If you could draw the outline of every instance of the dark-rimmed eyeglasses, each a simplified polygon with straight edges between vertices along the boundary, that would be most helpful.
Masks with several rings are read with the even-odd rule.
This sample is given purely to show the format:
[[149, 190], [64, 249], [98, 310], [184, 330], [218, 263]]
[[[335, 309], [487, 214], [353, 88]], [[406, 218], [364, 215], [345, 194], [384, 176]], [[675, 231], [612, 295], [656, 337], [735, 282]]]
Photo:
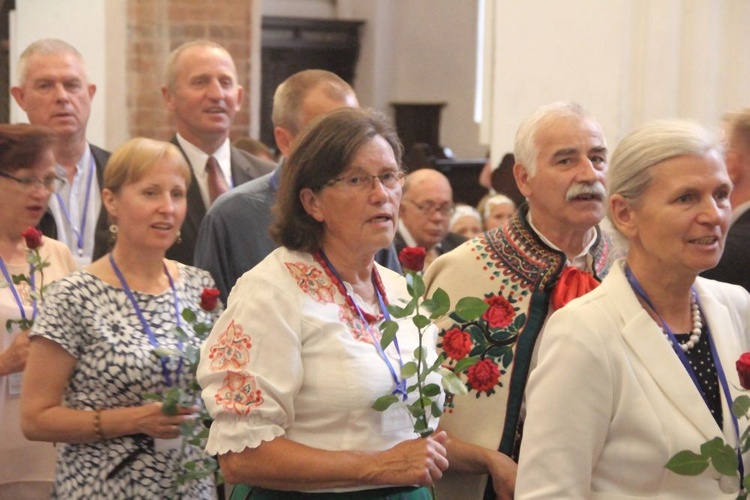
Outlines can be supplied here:
[[64, 180], [58, 176], [51, 176], [41, 179], [32, 176], [28, 177], [17, 177], [0, 171], [0, 177], [10, 179], [20, 184], [21, 188], [26, 191], [32, 191], [37, 186], [41, 186], [50, 192], [55, 192], [62, 188]]

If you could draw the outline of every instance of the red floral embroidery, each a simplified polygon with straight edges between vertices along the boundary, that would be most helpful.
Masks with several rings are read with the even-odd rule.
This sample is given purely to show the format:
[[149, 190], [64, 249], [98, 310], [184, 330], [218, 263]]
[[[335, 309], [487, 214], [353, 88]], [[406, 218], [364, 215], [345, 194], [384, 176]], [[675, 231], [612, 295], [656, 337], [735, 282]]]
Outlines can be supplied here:
[[472, 348], [472, 342], [469, 334], [457, 328], [453, 328], [447, 331], [446, 331], [443, 337], [442, 347], [447, 356], [453, 359], [458, 360], [465, 358], [468, 355]]
[[515, 316], [515, 312], [511, 303], [502, 295], [496, 295], [498, 296], [489, 297], [484, 299], [489, 306], [482, 317], [488, 323], [491, 328], [504, 328], [511, 324]]
[[376, 328], [371, 327], [369, 324], [364, 324], [358, 314], [357, 314], [348, 307], [341, 307], [339, 311], [339, 320], [347, 326], [355, 340], [361, 342], [369, 343], [374, 345], [373, 340], [373, 334], [376, 341], [379, 342], [381, 337], [380, 331]]
[[298, 263], [286, 262], [285, 264], [289, 272], [297, 282], [299, 288], [318, 302], [328, 303], [334, 302], [335, 286], [328, 277], [321, 271], [313, 266], [308, 266], [302, 263]]
[[252, 375], [233, 372], [228, 372], [224, 380], [224, 384], [214, 396], [216, 404], [222, 407], [225, 411], [244, 416], [248, 415], [255, 408], [261, 406], [264, 402], [261, 391], [257, 389], [255, 379]]
[[211, 371], [223, 370], [228, 368], [239, 369], [246, 365], [249, 361], [249, 351], [252, 346], [250, 336], [243, 333], [242, 326], [235, 323], [233, 319], [224, 332], [220, 334], [215, 345], [212, 346], [209, 352], [209, 359], [211, 359]]
[[467, 377], [472, 389], [476, 390], [478, 392], [488, 392], [494, 388], [498, 383], [500, 372], [496, 364], [490, 360], [485, 359], [478, 362], [468, 369], [467, 373]]

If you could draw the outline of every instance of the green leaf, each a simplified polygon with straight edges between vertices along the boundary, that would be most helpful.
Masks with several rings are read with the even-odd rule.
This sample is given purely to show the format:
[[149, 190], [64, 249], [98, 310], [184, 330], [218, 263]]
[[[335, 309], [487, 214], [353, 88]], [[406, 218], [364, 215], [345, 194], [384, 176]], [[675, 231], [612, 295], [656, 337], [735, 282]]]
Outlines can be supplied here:
[[[425, 412], [424, 407], [419, 404], [419, 401], [418, 401], [410, 405], [405, 406], [411, 414], [416, 418], [418, 418], [424, 416]], [[416, 429], [416, 423], [415, 425], [415, 431]]]
[[414, 376], [417, 372], [418, 368], [416, 363], [412, 361], [405, 363], [401, 370], [402, 377], [407, 378]]
[[178, 411], [178, 406], [181, 399], [181, 392], [179, 388], [174, 387], [170, 387], [164, 394], [163, 399], [163, 403], [162, 412], [167, 415], [176, 415]]
[[453, 369], [454, 373], [460, 373], [464, 371], [475, 364], [480, 360], [479, 356], [473, 356], [460, 359], [456, 364]]
[[738, 459], [735, 450], [730, 446], [724, 443], [722, 439], [717, 437], [705, 443], [701, 447], [701, 455], [710, 458], [713, 467], [721, 474], [729, 476], [733, 476], [737, 474], [738, 464]]
[[385, 350], [393, 341], [398, 331], [398, 324], [393, 321], [384, 321], [380, 328], [381, 332], [381, 338], [380, 342], [381, 348]]
[[466, 386], [456, 374], [445, 368], [441, 368], [438, 372], [442, 375], [441, 384], [445, 390], [456, 395], [464, 395], [469, 393]]
[[414, 359], [418, 361], [424, 361], [426, 358], [426, 351], [421, 347], [417, 347], [414, 351]]
[[739, 395], [734, 401], [732, 407], [732, 412], [736, 418], [740, 418], [745, 417], [750, 409], [750, 396], [746, 395]]
[[408, 292], [411, 297], [416, 299], [420, 298], [424, 295], [425, 289], [424, 283], [423, 279], [421, 275], [417, 273], [408, 273], [406, 277], [407, 285]]
[[431, 298], [431, 309], [427, 310], [431, 312], [430, 317], [433, 321], [434, 320], [447, 314], [450, 309], [450, 300], [448, 294], [441, 288], [436, 289]]
[[439, 385], [434, 383], [432, 383], [425, 386], [424, 386], [422, 391], [425, 396], [427, 396], [431, 397], [436, 396], [440, 394], [441, 389]]
[[463, 321], [468, 322], [473, 321], [482, 316], [489, 306], [484, 300], [474, 297], [465, 297], [460, 299], [456, 305], [455, 312]]
[[195, 323], [197, 320], [196, 312], [189, 308], [184, 308], [182, 311], [182, 318], [187, 322], [191, 324]]
[[705, 471], [709, 464], [709, 460], [708, 458], [688, 450], [683, 450], [676, 454], [669, 460], [664, 467], [680, 475], [691, 476], [696, 476]]
[[388, 409], [391, 405], [397, 403], [399, 400], [398, 396], [390, 394], [390, 395], [379, 397], [371, 407], [377, 411], [384, 411]]
[[16, 320], [10, 319], [6, 321], [6, 329], [9, 334], [13, 329], [13, 326]]
[[416, 314], [412, 319], [413, 322], [417, 328], [421, 330], [422, 329], [426, 327], [431, 323], [429, 319], [425, 316], [421, 314]]
[[436, 418], [440, 417], [442, 414], [442, 408], [435, 402], [433, 402], [431, 406], [431, 415]]

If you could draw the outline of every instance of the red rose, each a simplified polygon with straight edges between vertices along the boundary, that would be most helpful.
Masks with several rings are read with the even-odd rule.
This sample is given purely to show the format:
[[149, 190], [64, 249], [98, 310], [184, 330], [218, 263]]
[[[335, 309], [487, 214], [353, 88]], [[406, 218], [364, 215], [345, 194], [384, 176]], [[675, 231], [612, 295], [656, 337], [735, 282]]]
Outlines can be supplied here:
[[218, 289], [214, 288], [204, 288], [201, 294], [200, 301], [200, 307], [204, 310], [209, 312], [215, 309], [218, 303], [220, 293]]
[[487, 359], [485, 359], [478, 362], [469, 368], [467, 372], [468, 380], [472, 388], [478, 392], [489, 392], [498, 382], [500, 374], [499, 369], [495, 363]]
[[745, 389], [750, 389], [750, 353], [745, 353], [740, 356], [738, 361], [736, 362], [736, 366], [738, 373], [741, 386]]
[[515, 312], [511, 303], [503, 296], [499, 295], [483, 299], [490, 306], [481, 317], [488, 323], [491, 328], [503, 328], [510, 325], [515, 316]]
[[453, 359], [458, 360], [465, 358], [472, 349], [472, 342], [469, 334], [457, 328], [453, 328], [453, 329], [446, 331], [443, 337], [442, 347], [447, 356]]
[[422, 247], [406, 247], [400, 251], [399, 256], [398, 256], [400, 263], [404, 270], [419, 272], [423, 270], [426, 253], [426, 249]]
[[26, 243], [27, 248], [31, 250], [35, 250], [42, 246], [42, 232], [33, 227], [29, 227], [21, 233]]

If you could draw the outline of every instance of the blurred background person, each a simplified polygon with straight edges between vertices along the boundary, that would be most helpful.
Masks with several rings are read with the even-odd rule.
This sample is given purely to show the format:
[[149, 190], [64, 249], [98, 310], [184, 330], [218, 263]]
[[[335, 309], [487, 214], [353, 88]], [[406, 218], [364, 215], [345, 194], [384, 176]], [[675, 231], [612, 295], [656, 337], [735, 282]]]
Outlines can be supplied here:
[[[208, 273], [164, 258], [168, 248], [175, 242], [186, 213], [186, 196], [191, 172], [178, 148], [168, 143], [138, 138], [128, 141], [114, 153], [106, 169], [102, 196], [116, 240], [112, 251], [83, 270], [65, 277], [46, 300], [32, 331], [22, 398], [22, 428], [28, 439], [59, 443], [54, 494], [56, 498], [165, 498], [180, 465], [180, 449], [155, 450], [155, 439], [176, 439], [180, 434], [179, 425], [197, 413], [198, 407], [178, 407], [177, 415], [164, 414], [161, 402], [147, 402], [146, 393], [161, 394], [170, 387], [186, 388], [193, 376], [177, 357], [160, 358], [153, 353], [156, 348], [185, 349], [174, 333], [184, 307], [196, 308], [203, 288], [213, 286]], [[178, 490], [178, 496], [189, 498], [215, 498], [216, 491], [211, 477], [188, 482]], [[206, 457], [201, 449], [187, 445], [185, 460], [196, 460]], [[189, 324], [180, 322], [188, 336], [193, 333]]]
[[702, 273], [703, 277], [740, 285], [750, 292], [750, 107], [730, 113], [725, 116], [725, 150], [724, 154], [728, 173], [733, 184], [733, 188], [730, 198], [732, 209], [731, 221], [722, 257], [717, 266]]
[[[399, 352], [392, 343], [384, 352], [380, 349], [378, 325], [389, 316], [385, 304], [408, 298], [404, 277], [375, 263], [375, 253], [390, 245], [395, 232], [403, 178], [401, 167], [402, 148], [393, 127], [382, 115], [354, 108], [342, 108], [315, 120], [303, 134], [284, 165], [271, 233], [281, 246], [240, 278], [230, 295], [228, 305], [202, 349], [198, 374], [206, 404], [214, 419], [206, 451], [218, 455], [223, 473], [228, 482], [253, 486], [252, 499], [309, 498], [300, 492], [337, 492], [324, 498], [413, 499], [430, 498], [426, 488], [440, 478], [447, 465], [444, 432], [416, 439], [408, 412], [399, 405], [382, 414], [371, 407], [376, 399], [414, 382], [400, 379], [400, 363], [410, 361], [419, 338], [411, 320], [400, 321]], [[427, 342], [427, 358], [435, 360], [435, 339]]]
[[[46, 211], [51, 194], [61, 187], [63, 181], [56, 174], [53, 146], [55, 139], [53, 130], [38, 126], [2, 124], [0, 128], [0, 267], [2, 271], [0, 291], [0, 426], [3, 430], [3, 436], [0, 440], [0, 499], [9, 500], [49, 498], [54, 478], [55, 449], [50, 443], [32, 443], [21, 434], [20, 417], [20, 401], [23, 373], [28, 353], [28, 330], [21, 331], [17, 324], [7, 333], [5, 327], [7, 320], [34, 319], [38, 305], [32, 296], [29, 283], [13, 284], [12, 275], [32, 276], [27, 258], [29, 250], [21, 233], [27, 228], [37, 226]], [[35, 288], [46, 285], [75, 269], [75, 264], [68, 248], [63, 243], [45, 237], [39, 250], [42, 259], [51, 264], [43, 270], [45, 280], [37, 269], [33, 275]]]
[[516, 210], [516, 205], [510, 198], [502, 194], [495, 194], [486, 199], [483, 205], [484, 225], [484, 229], [488, 230], [504, 226], [512, 217]]
[[43, 216], [40, 227], [44, 234], [63, 242], [69, 247], [79, 267], [86, 265], [106, 252], [108, 241], [106, 214], [100, 196], [103, 173], [110, 153], [89, 143], [85, 137], [96, 85], [89, 82], [86, 65], [80, 53], [68, 43], [57, 39], [41, 39], [30, 44], [20, 56], [18, 64], [19, 84], [11, 88], [11, 93], [18, 104], [25, 112], [30, 124], [52, 128], [58, 140], [53, 147], [57, 173], [65, 182], [52, 196], [47, 213]]
[[482, 233], [483, 229], [482, 218], [479, 212], [474, 208], [465, 204], [457, 204], [453, 215], [450, 220], [449, 227], [450, 232], [457, 234], [468, 239], [472, 238]]
[[467, 239], [449, 231], [449, 223], [455, 210], [452, 189], [447, 177], [439, 171], [429, 168], [422, 168], [408, 174], [403, 187], [403, 197], [399, 213], [398, 231], [394, 240], [397, 254], [405, 247], [424, 247], [427, 252], [425, 263], [425, 270], [435, 258], [454, 249]]
[[236, 148], [241, 149], [253, 155], [264, 159], [271, 162], [276, 163], [278, 160], [272, 150], [265, 144], [259, 140], [248, 137], [240, 137], [233, 142], [233, 146]]
[[748, 425], [746, 419], [736, 420], [731, 411], [733, 399], [742, 393], [735, 363], [750, 347], [750, 296], [744, 288], [696, 277], [719, 262], [729, 223], [731, 182], [716, 142], [701, 125], [673, 120], [648, 123], [624, 137], [612, 155], [608, 178], [608, 218], [629, 244], [628, 257], [615, 263], [601, 286], [554, 313], [543, 331], [537, 367], [531, 374], [527, 391], [527, 413], [520, 455], [516, 493], [518, 498], [736, 498], [740, 480], [720, 479], [713, 466], [694, 476], [679, 475], [664, 468], [668, 460], [683, 449], [699, 453], [703, 443], [717, 436], [734, 446]]

